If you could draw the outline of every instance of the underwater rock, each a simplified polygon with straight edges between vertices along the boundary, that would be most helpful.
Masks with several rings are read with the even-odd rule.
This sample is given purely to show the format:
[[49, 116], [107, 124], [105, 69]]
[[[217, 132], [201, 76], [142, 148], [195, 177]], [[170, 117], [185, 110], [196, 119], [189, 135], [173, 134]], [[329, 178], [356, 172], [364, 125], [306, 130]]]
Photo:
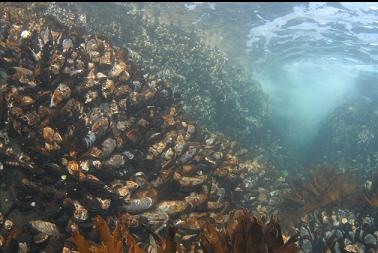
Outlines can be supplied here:
[[[127, 49], [127, 58], [123, 49], [114, 47], [105, 36], [88, 34], [72, 25], [63, 24], [55, 18], [34, 13], [32, 9], [13, 6], [9, 3], [1, 3], [10, 19], [0, 23], [3, 29], [6, 23], [10, 28], [8, 36], [3, 36], [0, 45], [1, 71], [5, 70], [4, 85], [0, 97], [0, 116], [6, 122], [0, 130], [10, 136], [9, 142], [1, 140], [0, 155], [2, 167], [1, 173], [12, 179], [11, 186], [5, 193], [1, 191], [2, 197], [9, 193], [9, 203], [0, 203], [7, 225], [13, 220], [16, 225], [3, 227], [0, 232], [12, 233], [27, 223], [35, 230], [27, 244], [28, 249], [61, 252], [59, 238], [54, 241], [52, 237], [68, 238], [71, 232], [86, 233], [91, 241], [98, 241], [98, 235], [92, 231], [92, 218], [99, 214], [108, 220], [110, 227], [116, 227], [115, 217], [119, 215], [132, 224], [145, 221], [159, 232], [169, 230], [166, 225], [173, 221], [183, 228], [177, 234], [184, 242], [182, 248], [197, 247], [200, 239], [194, 235], [205, 225], [209, 225], [207, 232], [217, 233], [206, 219], [221, 224], [228, 218], [225, 213], [237, 206], [246, 206], [266, 214], [271, 213], [273, 207], [264, 207], [273, 198], [289, 189], [286, 179], [278, 181], [273, 166], [260, 161], [251, 161], [242, 163], [238, 154], [248, 158], [245, 151], [240, 151], [236, 144], [220, 134], [214, 134], [191, 121], [184, 115], [183, 106], [177, 92], [170, 82], [159, 78], [170, 74], [155, 75], [156, 66], [141, 57], [138, 63], [134, 60], [137, 54], [136, 50]], [[310, 213], [321, 207], [326, 207], [351, 191], [348, 187], [324, 188], [323, 180], [344, 186], [350, 181], [320, 173], [302, 190], [303, 184], [293, 186], [290, 199]], [[198, 99], [189, 92], [183, 95], [194, 99], [192, 113], [212, 114], [206, 121], [213, 121], [215, 115], [222, 115], [215, 111], [211, 100], [200, 100], [208, 95], [205, 91]], [[224, 106], [233, 108], [233, 89], [223, 87], [210, 86], [210, 93], [219, 94], [218, 100], [226, 93]], [[214, 73], [210, 66], [205, 66], [198, 77], [198, 83], [189, 83], [194, 88], [203, 91], [204, 80]], [[339, 214], [327, 213], [324, 224], [339, 226], [352, 222], [349, 215], [345, 223]], [[147, 244], [148, 237], [137, 224], [134, 231], [143, 244]], [[227, 123], [228, 131], [234, 131], [231, 114], [223, 119], [218, 119], [217, 124]], [[247, 223], [252, 222], [260, 234], [259, 224], [247, 214], [242, 215]], [[20, 36], [23, 30], [30, 32], [31, 36]], [[184, 69], [195, 65], [190, 64], [177, 65]], [[147, 41], [141, 41], [140, 47], [147, 47]], [[207, 64], [207, 58], [200, 58], [199, 62]], [[370, 226], [377, 221], [365, 221]], [[169, 30], [163, 30], [162, 34], [169, 35]], [[279, 235], [274, 226], [272, 234]], [[126, 219], [128, 212], [135, 214]], [[15, 241], [20, 234], [14, 233]], [[184, 230], [193, 230], [187, 235]], [[71, 247], [66, 242], [65, 250]]]

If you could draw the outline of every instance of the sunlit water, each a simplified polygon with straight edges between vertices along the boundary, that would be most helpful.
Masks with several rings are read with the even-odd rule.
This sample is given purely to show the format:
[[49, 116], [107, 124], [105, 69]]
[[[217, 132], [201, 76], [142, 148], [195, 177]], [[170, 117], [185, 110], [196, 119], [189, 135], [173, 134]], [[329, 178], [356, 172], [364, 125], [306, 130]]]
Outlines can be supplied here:
[[255, 78], [260, 81], [265, 91], [270, 95], [273, 108], [273, 120], [287, 143], [298, 152], [308, 146], [316, 135], [322, 122], [331, 111], [345, 101], [354, 96], [362, 96], [370, 101], [376, 99], [373, 93], [361, 92], [360, 79], [361, 72], [369, 72], [372, 81], [378, 80], [378, 3], [321, 3], [299, 4], [293, 7], [291, 11], [283, 15], [274, 16], [274, 9], [285, 3], [275, 4], [263, 4], [250, 15], [256, 15], [260, 22], [251, 25], [247, 49], [254, 61], [251, 67]]

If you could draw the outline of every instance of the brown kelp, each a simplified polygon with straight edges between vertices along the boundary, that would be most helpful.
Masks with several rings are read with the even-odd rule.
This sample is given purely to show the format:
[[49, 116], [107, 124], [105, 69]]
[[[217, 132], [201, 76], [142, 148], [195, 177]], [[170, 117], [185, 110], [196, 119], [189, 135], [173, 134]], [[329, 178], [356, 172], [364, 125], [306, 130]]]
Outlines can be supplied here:
[[296, 239], [293, 237], [284, 243], [279, 222], [272, 217], [268, 222], [266, 218], [258, 218], [256, 217], [246, 209], [240, 209], [235, 211], [230, 217], [226, 228], [224, 226], [219, 230], [216, 229], [214, 224], [207, 223], [204, 228], [201, 237], [201, 245], [205, 252], [227, 252], [240, 253], [244, 252], [253, 253], [265, 253], [269, 252], [282, 253], [286, 253], [297, 252], [298, 250], [294, 243]]
[[[244, 252], [255, 253], [266, 253], [270, 252], [277, 253], [293, 253], [299, 251], [294, 242], [298, 239], [294, 237], [284, 243], [280, 226], [277, 220], [273, 218], [268, 221], [264, 218], [257, 218], [245, 209], [234, 210], [226, 227], [225, 222], [219, 231], [212, 222], [203, 223], [200, 239], [200, 247], [196, 252], [201, 249], [205, 252], [214, 252], [225, 253], [229, 252], [238, 253]], [[104, 220], [100, 217], [96, 217], [94, 222], [97, 230], [100, 235], [100, 243], [98, 244], [88, 242], [79, 232], [76, 228], [73, 231], [73, 239], [80, 253], [102, 252], [115, 253], [123, 252], [127, 248], [129, 253], [141, 253], [145, 252], [137, 243], [135, 238], [125, 227], [123, 223], [117, 223], [116, 227], [112, 233]], [[163, 239], [146, 227], [144, 228], [153, 236], [155, 243], [157, 252], [166, 253], [172, 253], [176, 252], [177, 246], [175, 239], [175, 235], [177, 228], [169, 226], [165, 239]]]
[[330, 206], [330, 205], [343, 203], [343, 201], [351, 195], [356, 192], [358, 184], [355, 178], [348, 174], [338, 171], [334, 168], [325, 166], [318, 168], [308, 168], [308, 177], [306, 181], [298, 178], [293, 178], [289, 183], [290, 187], [290, 191], [284, 196], [286, 200], [297, 205], [302, 206], [302, 212], [305, 214], [313, 211], [318, 208]]
[[368, 204], [371, 208], [378, 209], [378, 175], [375, 175], [372, 180], [368, 180], [365, 185], [364, 190], [361, 197], [364, 202]]

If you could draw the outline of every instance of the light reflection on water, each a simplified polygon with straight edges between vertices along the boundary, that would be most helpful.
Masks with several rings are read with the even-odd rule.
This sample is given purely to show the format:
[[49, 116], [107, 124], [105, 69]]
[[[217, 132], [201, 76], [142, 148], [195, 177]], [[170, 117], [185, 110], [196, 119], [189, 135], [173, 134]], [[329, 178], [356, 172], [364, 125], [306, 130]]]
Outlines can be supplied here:
[[[288, 141], [298, 148], [310, 143], [322, 122], [330, 112], [346, 99], [358, 93], [358, 79], [361, 71], [366, 71], [378, 74], [378, 21], [378, 3], [311, 3], [307, 4], [299, 4], [293, 7], [291, 12], [270, 19], [266, 18], [261, 14], [261, 10], [254, 13], [264, 24], [252, 25], [247, 46], [247, 52], [251, 55], [254, 76], [262, 84], [263, 88], [270, 96], [273, 107], [274, 120]], [[274, 5], [270, 5], [266, 8], [274, 8]], [[260, 57], [252, 57], [256, 54]]]

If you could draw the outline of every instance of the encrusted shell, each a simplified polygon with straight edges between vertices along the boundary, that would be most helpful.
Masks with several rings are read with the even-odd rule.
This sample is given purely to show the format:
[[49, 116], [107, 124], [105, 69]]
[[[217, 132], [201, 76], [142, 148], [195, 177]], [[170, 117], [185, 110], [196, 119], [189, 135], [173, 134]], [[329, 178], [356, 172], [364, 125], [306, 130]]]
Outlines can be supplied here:
[[189, 206], [189, 204], [185, 201], [163, 201], [161, 202], [160, 202], [157, 208], [165, 212], [170, 215], [172, 214], [181, 213], [187, 210]]
[[86, 209], [77, 201], [73, 201], [75, 209], [74, 214], [75, 219], [82, 221], [83, 221], [87, 220], [89, 215], [87, 209]]
[[54, 107], [61, 103], [63, 100], [69, 98], [71, 95], [71, 90], [69, 86], [64, 83], [61, 83], [55, 90], [52, 95], [50, 103], [50, 107]]
[[102, 152], [101, 156], [104, 158], [106, 158], [112, 154], [116, 147], [116, 141], [112, 138], [107, 138], [102, 144]]
[[143, 212], [151, 208], [153, 203], [153, 200], [149, 197], [142, 197], [144, 198], [137, 199], [133, 199], [128, 202], [124, 207], [126, 211], [133, 213], [136, 213]]
[[34, 220], [30, 222], [30, 224], [31, 226], [38, 231], [41, 232], [50, 236], [59, 236], [59, 231], [57, 226], [53, 223], [47, 221], [39, 220]]

